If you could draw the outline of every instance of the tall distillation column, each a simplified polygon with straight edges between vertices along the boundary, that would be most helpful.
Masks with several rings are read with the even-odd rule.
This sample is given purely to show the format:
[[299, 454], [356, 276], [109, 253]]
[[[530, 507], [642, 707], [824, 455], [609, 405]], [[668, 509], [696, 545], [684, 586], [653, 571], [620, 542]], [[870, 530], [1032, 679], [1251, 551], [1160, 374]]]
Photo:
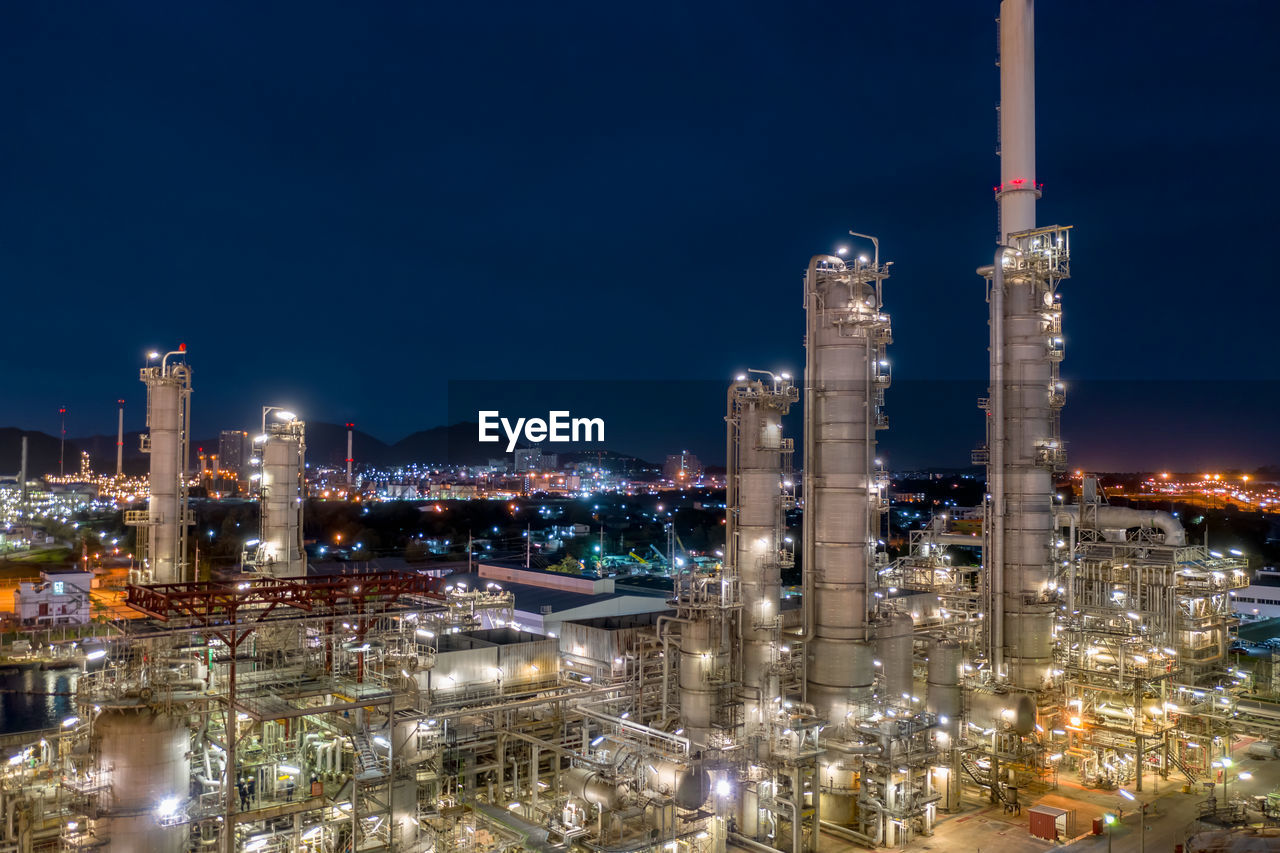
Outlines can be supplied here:
[[189, 423], [192, 370], [185, 362], [185, 344], [177, 350], [164, 354], [158, 365], [141, 368], [140, 379], [147, 387], [147, 424], [150, 432], [142, 438], [142, 450], [150, 454], [150, 490], [147, 510], [126, 512], [126, 524], [138, 526], [146, 541], [144, 550], [150, 581], [156, 583], [174, 583], [189, 580], [186, 564], [187, 546], [187, 528], [194, 522], [187, 501], [186, 465], [189, 455]]
[[786, 375], [763, 374], [767, 379], [741, 378], [730, 386], [727, 417], [726, 538], [727, 576], [738, 578], [741, 598], [741, 648], [738, 666], [743, 704], [743, 735], [752, 764], [769, 759], [769, 724], [777, 715], [781, 698], [779, 671], [782, 644], [780, 610], [782, 564], [792, 559], [783, 542], [786, 473], [794, 445], [783, 434], [782, 418], [798, 399], [798, 391]]
[[[991, 294], [991, 378], [988, 426], [988, 491], [990, 495], [985, 554], [993, 606], [991, 650], [997, 670], [1019, 689], [1041, 688], [1051, 666], [1053, 605], [1047, 599], [1052, 573], [1050, 550], [1053, 526], [1053, 469], [1064, 461], [1055, 408], [1062, 400], [1055, 361], [1061, 358], [1060, 312], [1053, 286], [1014, 253], [1000, 252], [1003, 276], [993, 274], [993, 289], [1003, 280], [1003, 292]], [[1033, 251], [1027, 233], [1035, 230], [1035, 207], [1040, 191], [1035, 172], [1034, 21], [1033, 0], [1002, 0], [999, 26], [1001, 183], [997, 191], [1001, 245]], [[1053, 244], [1055, 235], [1045, 235], [1046, 244]]]
[[888, 424], [881, 411], [888, 374], [884, 348], [891, 340], [889, 316], [882, 311], [882, 283], [888, 276], [888, 265], [857, 259], [848, 264], [839, 257], [820, 255], [811, 258], [805, 281], [807, 359], [804, 388], [804, 558], [806, 623], [813, 635], [807, 649], [806, 698], [832, 725], [845, 724], [858, 705], [868, 702], [874, 677], [868, 598], [875, 568], [880, 501], [875, 462], [876, 430]]
[[[305, 478], [305, 423], [289, 412], [270, 406], [264, 410], [263, 431], [259, 438], [261, 449], [260, 541], [253, 561], [261, 572], [278, 577], [302, 575], [307, 571], [302, 541], [302, 525]], [[275, 419], [268, 423], [267, 414], [275, 411]]]

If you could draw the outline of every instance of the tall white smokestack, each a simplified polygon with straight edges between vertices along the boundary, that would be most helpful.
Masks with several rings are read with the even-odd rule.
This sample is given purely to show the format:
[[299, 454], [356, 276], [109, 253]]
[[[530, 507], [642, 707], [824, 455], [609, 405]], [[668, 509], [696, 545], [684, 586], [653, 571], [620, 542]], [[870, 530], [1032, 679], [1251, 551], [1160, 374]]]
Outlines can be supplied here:
[[346, 423], [348, 431], [347, 440], [346, 475], [346, 482], [349, 486], [353, 484], [353, 433], [354, 423]]
[[27, 508], [28, 453], [28, 437], [24, 434], [21, 440], [21, 456], [19, 480], [20, 498], [20, 506], [24, 513]]
[[1000, 90], [1000, 148], [1001, 182], [999, 194], [1000, 239], [1007, 244], [1009, 234], [1033, 229], [1036, 224], [1036, 201], [1040, 194], [1036, 180], [1035, 137], [1034, 0], [1002, 0], [1000, 7], [999, 42]]
[[123, 413], [125, 401], [121, 399], [117, 401], [119, 406], [118, 415], [117, 454], [116, 465], [116, 476], [119, 480], [122, 476], [123, 444]]
[[987, 483], [989, 496], [983, 552], [991, 588], [991, 653], [996, 670], [1022, 689], [1036, 689], [1043, 685], [1051, 668], [1053, 619], [1051, 535], [1053, 531], [1054, 474], [1065, 462], [1056, 409], [1064, 402], [1057, 366], [1062, 357], [1061, 308], [1056, 291], [1058, 283], [1069, 275], [1068, 230], [1063, 228], [1036, 229], [1036, 202], [1040, 195], [1035, 169], [1034, 20], [1033, 0], [1002, 0], [999, 25], [1001, 185], [997, 189], [1000, 243], [993, 267], [981, 270], [990, 283], [991, 371], [989, 395]]

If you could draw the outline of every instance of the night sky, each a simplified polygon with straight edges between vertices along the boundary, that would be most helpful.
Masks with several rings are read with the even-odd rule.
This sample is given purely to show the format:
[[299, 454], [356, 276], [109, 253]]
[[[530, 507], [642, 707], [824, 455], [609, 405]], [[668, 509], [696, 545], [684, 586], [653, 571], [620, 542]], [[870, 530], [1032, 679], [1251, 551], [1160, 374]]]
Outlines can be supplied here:
[[[117, 397], [128, 399], [127, 426], [141, 429], [144, 391], [136, 376], [146, 350], [188, 344], [195, 373], [195, 434], [252, 424], [262, 403], [284, 403], [310, 420], [351, 421], [388, 441], [446, 420], [446, 381], [476, 379], [726, 380], [744, 367], [801, 368], [801, 272], [811, 253], [833, 250], [849, 228], [876, 234], [895, 271], [885, 290], [896, 339], [890, 353], [900, 380], [982, 380], [986, 363], [986, 307], [975, 267], [989, 262], [995, 234], [995, 2], [699, 3], [10, 3], [0, 20], [3, 131], [0, 135], [0, 262], [5, 321], [0, 340], [0, 424], [57, 432], [57, 408], [69, 406], [71, 435], [113, 431]], [[1277, 415], [1275, 209], [1279, 8], [1269, 1], [1129, 3], [1041, 0], [1037, 9], [1039, 222], [1075, 224], [1073, 278], [1065, 286], [1068, 381], [1152, 380], [1160, 403], [1121, 394], [1125, 412], [1066, 414], [1068, 437], [1117, 432], [1110, 446], [1076, 440], [1094, 458], [1138, 459], [1145, 424], [1169, 440], [1168, 410], [1205, 412], [1176, 425], [1191, 465], [1245, 432], [1255, 462], [1280, 461], [1260, 424]], [[949, 403], [902, 434], [981, 433], [981, 412]], [[1256, 388], [1227, 419], [1209, 416], [1222, 378]], [[660, 425], [662, 399], [638, 407]], [[1151, 465], [1183, 461], [1175, 447]], [[921, 463], [964, 464], [923, 453]]]

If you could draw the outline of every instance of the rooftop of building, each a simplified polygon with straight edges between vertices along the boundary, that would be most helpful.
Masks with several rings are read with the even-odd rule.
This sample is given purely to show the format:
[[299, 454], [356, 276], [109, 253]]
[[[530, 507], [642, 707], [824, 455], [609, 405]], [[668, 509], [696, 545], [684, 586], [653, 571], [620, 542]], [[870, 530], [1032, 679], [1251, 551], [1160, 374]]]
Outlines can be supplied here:
[[437, 650], [442, 653], [447, 652], [542, 641], [548, 640], [544, 636], [507, 627], [477, 630], [454, 634], [442, 634], [437, 640]]

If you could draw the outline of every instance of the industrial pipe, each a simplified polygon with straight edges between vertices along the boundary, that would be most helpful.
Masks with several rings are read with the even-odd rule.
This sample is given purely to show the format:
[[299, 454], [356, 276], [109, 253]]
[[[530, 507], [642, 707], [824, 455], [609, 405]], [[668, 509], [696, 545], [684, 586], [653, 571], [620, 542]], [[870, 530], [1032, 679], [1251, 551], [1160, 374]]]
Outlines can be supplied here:
[[1132, 528], [1156, 529], [1164, 534], [1166, 545], [1177, 546], [1186, 546], [1186, 532], [1179, 520], [1167, 512], [1119, 506], [1098, 506], [1090, 509], [1088, 513], [1093, 518], [1082, 518], [1080, 505], [1061, 506], [1058, 515], [1067, 517], [1080, 528], [1102, 530], [1126, 530]]

